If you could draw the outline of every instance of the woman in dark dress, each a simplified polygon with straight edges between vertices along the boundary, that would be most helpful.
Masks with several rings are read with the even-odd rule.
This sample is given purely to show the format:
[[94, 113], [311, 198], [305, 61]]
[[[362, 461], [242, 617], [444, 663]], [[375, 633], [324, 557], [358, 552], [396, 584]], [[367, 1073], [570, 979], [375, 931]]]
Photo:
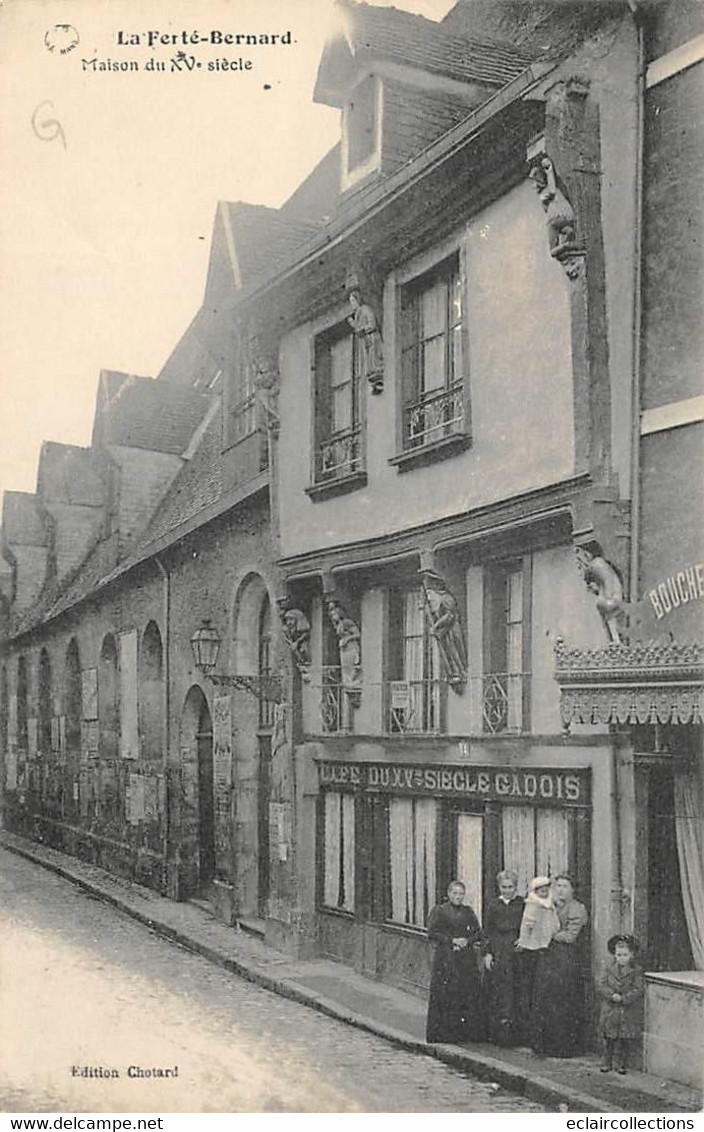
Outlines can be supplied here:
[[588, 922], [588, 914], [584, 905], [575, 899], [570, 878], [563, 875], [556, 877], [553, 887], [554, 907], [559, 920], [559, 927], [553, 936], [547, 949], [540, 952], [537, 960], [533, 993], [530, 1028], [530, 1043], [535, 1053], [557, 1057], [573, 1057], [581, 1048], [584, 1019], [584, 985], [582, 965], [583, 930]]
[[497, 875], [499, 895], [488, 907], [484, 924], [485, 946], [485, 967], [488, 973], [488, 1023], [489, 1039], [499, 1045], [508, 1046], [519, 1044], [521, 1039], [521, 1015], [520, 956], [516, 949], [524, 905], [524, 899], [517, 895], [517, 874], [510, 870], [504, 870]]
[[466, 888], [460, 881], [452, 881], [448, 887], [448, 900], [436, 906], [430, 914], [427, 931], [429, 940], [434, 946], [426, 1031], [426, 1041], [457, 1043], [481, 1039], [484, 1035], [481, 982], [478, 964], [478, 953], [482, 943], [481, 927], [473, 909], [463, 903]]

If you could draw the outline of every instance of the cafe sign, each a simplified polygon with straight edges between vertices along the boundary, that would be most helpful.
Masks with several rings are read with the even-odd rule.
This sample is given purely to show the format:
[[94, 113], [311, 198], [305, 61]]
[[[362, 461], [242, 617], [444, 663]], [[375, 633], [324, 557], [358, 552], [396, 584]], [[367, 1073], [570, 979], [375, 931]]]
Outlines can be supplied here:
[[318, 765], [319, 784], [322, 788], [352, 790], [369, 793], [387, 793], [407, 795], [428, 795], [470, 800], [545, 805], [582, 806], [590, 804], [590, 771], [583, 769], [566, 771], [551, 769], [484, 766], [420, 765], [337, 762], [322, 761]]

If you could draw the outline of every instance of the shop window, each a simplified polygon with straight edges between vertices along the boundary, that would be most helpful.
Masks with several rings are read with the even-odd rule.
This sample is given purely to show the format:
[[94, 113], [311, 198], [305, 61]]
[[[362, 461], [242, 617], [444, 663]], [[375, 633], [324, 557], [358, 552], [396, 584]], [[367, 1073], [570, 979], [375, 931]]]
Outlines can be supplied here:
[[449, 454], [469, 442], [469, 400], [466, 389], [467, 351], [462, 277], [459, 255], [455, 254], [431, 271], [401, 287], [399, 317], [401, 356], [401, 455], [393, 459], [402, 467], [411, 455], [428, 449]]
[[326, 907], [353, 913], [355, 906], [355, 795], [332, 792], [324, 793], [323, 882], [323, 903]]
[[40, 654], [38, 676], [38, 733], [39, 751], [45, 755], [51, 754], [52, 746], [52, 720], [51, 687], [52, 679], [50, 657], [44, 648]]
[[527, 892], [531, 879], [537, 875], [554, 877], [562, 873], [577, 877], [577, 871], [582, 872], [577, 861], [577, 849], [576, 812], [558, 808], [511, 806], [505, 806], [502, 812], [502, 868], [515, 870], [518, 877], [518, 892], [523, 895]]
[[354, 336], [347, 324], [341, 324], [316, 338], [315, 347], [313, 487], [308, 492], [313, 496], [330, 493], [330, 489], [352, 488], [366, 482], [364, 475], [364, 460], [361, 387], [357, 352]]
[[482, 707], [483, 729], [486, 733], [519, 732], [527, 730], [529, 683], [527, 669], [529, 665], [529, 562], [517, 561], [499, 564], [488, 569], [485, 574], [484, 657], [484, 673], [482, 693]]
[[437, 732], [443, 730], [443, 683], [440, 678], [440, 664], [437, 643], [429, 629], [425, 612], [423, 591], [420, 587], [404, 591], [393, 591], [390, 598], [389, 637], [390, 682], [388, 688], [388, 730], [392, 732], [409, 733]]
[[437, 801], [431, 798], [390, 798], [389, 803], [389, 867], [391, 904], [389, 917], [393, 922], [421, 928], [425, 927], [429, 913], [436, 901], [437, 841]]

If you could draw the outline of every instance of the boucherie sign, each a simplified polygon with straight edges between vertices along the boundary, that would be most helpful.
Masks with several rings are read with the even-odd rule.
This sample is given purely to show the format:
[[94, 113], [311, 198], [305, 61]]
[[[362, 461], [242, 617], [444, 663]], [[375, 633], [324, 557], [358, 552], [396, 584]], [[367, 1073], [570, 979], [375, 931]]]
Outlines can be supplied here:
[[400, 794], [418, 794], [493, 801], [585, 806], [590, 802], [590, 778], [588, 769], [564, 771], [555, 769], [476, 766], [419, 765], [336, 762], [319, 762], [318, 767], [320, 787]]

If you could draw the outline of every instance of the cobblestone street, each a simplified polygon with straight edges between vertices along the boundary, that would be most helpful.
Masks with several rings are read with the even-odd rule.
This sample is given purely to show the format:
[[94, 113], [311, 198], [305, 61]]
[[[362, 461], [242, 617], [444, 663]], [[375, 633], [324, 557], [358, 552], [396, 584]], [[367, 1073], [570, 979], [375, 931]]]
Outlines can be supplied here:
[[[518, 1112], [545, 1111], [525, 1099], [465, 1077], [428, 1057], [409, 1053], [235, 977], [169, 943], [64, 880], [2, 850], [0, 887], [1, 1049], [0, 1102], [4, 1111], [119, 1111]], [[129, 1066], [178, 1068], [178, 1078], [128, 1078]], [[117, 1070], [119, 1078], [72, 1076], [72, 1066]]]

